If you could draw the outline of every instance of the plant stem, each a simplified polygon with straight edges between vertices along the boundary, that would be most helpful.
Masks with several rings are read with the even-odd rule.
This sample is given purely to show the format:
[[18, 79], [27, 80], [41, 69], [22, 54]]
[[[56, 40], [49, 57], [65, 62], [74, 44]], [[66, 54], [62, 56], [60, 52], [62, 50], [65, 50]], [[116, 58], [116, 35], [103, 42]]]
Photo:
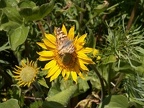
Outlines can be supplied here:
[[99, 80], [101, 84], [101, 101], [103, 101], [104, 97], [104, 86], [103, 79], [96, 67], [94, 65], [90, 65], [94, 70], [99, 79]]
[[[83, 12], [80, 13], [79, 24], [80, 29], [81, 27], [81, 25], [83, 17]], [[81, 8], [85, 7], [84, 6], [84, 0], [81, 0]]]
[[132, 10], [130, 18], [128, 22], [126, 30], [128, 31], [130, 29], [135, 16], [136, 12], [138, 6], [139, 0], [136, 0], [135, 4]]

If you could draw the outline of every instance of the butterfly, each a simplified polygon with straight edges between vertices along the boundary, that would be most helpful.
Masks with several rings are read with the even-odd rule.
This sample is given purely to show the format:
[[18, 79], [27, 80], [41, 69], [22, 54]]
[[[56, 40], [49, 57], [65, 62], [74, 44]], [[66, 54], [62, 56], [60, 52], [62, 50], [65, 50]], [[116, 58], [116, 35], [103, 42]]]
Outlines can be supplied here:
[[65, 35], [63, 31], [59, 28], [56, 28], [56, 37], [57, 47], [58, 53], [60, 56], [62, 60], [63, 64], [69, 64], [71, 62], [73, 55], [71, 55], [75, 52], [75, 48], [73, 42], [73, 41], [70, 40], [67, 35]]

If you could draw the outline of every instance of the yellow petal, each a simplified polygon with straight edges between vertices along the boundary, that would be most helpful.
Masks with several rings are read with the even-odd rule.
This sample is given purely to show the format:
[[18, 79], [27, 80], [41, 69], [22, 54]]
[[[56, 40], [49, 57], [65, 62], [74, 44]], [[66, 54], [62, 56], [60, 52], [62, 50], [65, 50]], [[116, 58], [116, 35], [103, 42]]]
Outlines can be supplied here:
[[46, 77], [46, 78], [50, 77], [54, 74], [56, 73], [59, 68], [58, 64], [57, 66], [56, 64], [55, 66], [49, 69], [48, 74]]
[[100, 60], [101, 58], [99, 55], [96, 59], [96, 60]]
[[78, 59], [78, 63], [81, 69], [84, 70], [88, 71], [89, 69], [85, 66], [83, 61], [80, 59]]
[[44, 69], [48, 69], [55, 66], [56, 65], [56, 61], [55, 60], [51, 60], [50, 62], [45, 65]]
[[[19, 75], [21, 73], [18, 71], [14, 71], [12, 72]], [[14, 77], [16, 77], [15, 75]], [[18, 75], [18, 77], [19, 77], [19, 76]]]
[[44, 43], [38, 42], [37, 43], [38, 45], [44, 49], [48, 49], [47, 48]]
[[76, 44], [76, 50], [77, 52], [81, 50], [82, 48], [83, 50], [83, 45]]
[[77, 75], [75, 71], [71, 71], [71, 75], [73, 80], [77, 83]]
[[62, 31], [63, 31], [65, 35], [67, 35], [67, 31], [65, 25], [63, 23], [62, 27]]
[[78, 75], [83, 79], [84, 79], [84, 76], [82, 74], [78, 65], [74, 65], [76, 66], [74, 67], [76, 72], [77, 72]]
[[93, 64], [95, 63], [91, 60], [93, 59], [81, 59], [86, 65], [86, 63], [89, 64]]
[[90, 64], [88, 62], [83, 60], [84, 59], [78, 58], [79, 60], [77, 61], [81, 60], [83, 63], [84, 64]]
[[30, 84], [32, 83], [25, 84], [28, 85], [26, 86], [30, 87]]
[[50, 81], [50, 82], [54, 80], [60, 75], [61, 71], [61, 69], [58, 69], [55, 73], [55, 74], [51, 76]]
[[69, 39], [72, 40], [74, 39], [74, 30], [75, 28], [76, 27], [72, 26], [69, 31], [68, 34]]
[[83, 60], [83, 63], [84, 61], [86, 65], [86, 63], [89, 64], [93, 64], [94, 63], [91, 58], [90, 58], [85, 54], [79, 51], [78, 53], [77, 51], [78, 56], [77, 57], [82, 60]]
[[39, 56], [38, 60], [39, 58], [39, 61], [47, 61], [53, 59], [52, 57], [45, 57]]
[[14, 76], [12, 77], [16, 79], [14, 80], [19, 80], [20, 76], [21, 75], [17, 76]]
[[87, 47], [80, 50], [84, 53], [89, 53], [95, 50], [92, 48]]
[[77, 74], [83, 79], [85, 79], [82, 73], [80, 72]]
[[87, 35], [88, 34], [85, 34], [81, 36], [76, 40], [76, 44], [84, 45], [83, 44], [85, 43], [85, 39]]
[[70, 72], [71, 71], [67, 71], [65, 76], [64, 79], [67, 80], [69, 78]]
[[62, 76], [65, 77], [66, 73], [66, 69], [63, 69], [62, 72]]
[[54, 35], [50, 34], [45, 34], [45, 36], [49, 41], [55, 45], [56, 43], [56, 37]]
[[78, 53], [77, 51], [77, 56], [78, 58], [87, 59], [89, 60], [90, 58], [84, 53], [80, 51]]
[[84, 44], [85, 44], [85, 40], [84, 40], [87, 34], [86, 34], [82, 35], [82, 36], [78, 38], [77, 36], [75, 39], [74, 44], [76, 48], [76, 51], [78, 51], [82, 49]]
[[54, 52], [52, 51], [40, 51], [42, 52], [37, 52], [40, 56], [45, 57], [53, 57], [54, 56]]
[[95, 56], [99, 54], [99, 50], [95, 49], [93, 51], [93, 56]]
[[44, 44], [46, 45], [47, 49], [55, 49], [56, 47], [56, 45], [52, 43], [48, 40], [47, 39], [43, 39]]
[[[26, 64], [26, 63], [25, 59], [24, 61], [23, 59], [21, 62], [22, 67], [28, 66]], [[29, 64], [29, 60], [27, 63]]]

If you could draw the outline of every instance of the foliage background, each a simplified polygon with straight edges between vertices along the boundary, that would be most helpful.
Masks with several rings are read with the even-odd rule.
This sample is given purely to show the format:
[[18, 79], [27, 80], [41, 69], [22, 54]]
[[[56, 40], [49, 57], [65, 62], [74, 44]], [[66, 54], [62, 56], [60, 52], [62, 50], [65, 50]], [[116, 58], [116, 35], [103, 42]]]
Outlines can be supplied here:
[[[0, 0], [0, 103], [0, 108], [46, 108], [44, 107], [53, 108], [65, 108], [63, 107], [72, 108], [96, 108], [94, 107], [103, 108], [143, 108], [144, 104], [144, 54], [144, 41], [143, 37], [144, 33], [144, 0], [133, 0], [129, 1], [123, 0], [107, 0], [109, 1], [98, 0], [51, 0]], [[46, 71], [41, 71], [36, 81], [30, 88], [24, 87], [18, 87], [12, 77], [12, 72], [15, 65], [19, 65], [21, 60], [28, 58], [35, 61], [37, 60], [38, 56], [36, 52], [42, 50], [37, 46], [36, 42], [40, 42], [42, 38], [42, 29], [43, 27], [46, 33], [53, 33], [54, 26], [59, 27], [64, 23], [68, 29], [75, 24], [76, 32], [77, 33], [81, 34], [88, 33], [86, 40], [86, 46], [96, 48], [100, 50], [101, 60], [97, 61], [95, 57], [92, 58], [97, 64], [93, 66], [89, 66], [90, 71], [85, 80], [79, 79], [78, 84], [75, 85], [70, 81], [65, 82], [60, 78], [50, 84], [49, 79], [45, 79]], [[44, 67], [45, 63], [38, 62], [38, 67]]]

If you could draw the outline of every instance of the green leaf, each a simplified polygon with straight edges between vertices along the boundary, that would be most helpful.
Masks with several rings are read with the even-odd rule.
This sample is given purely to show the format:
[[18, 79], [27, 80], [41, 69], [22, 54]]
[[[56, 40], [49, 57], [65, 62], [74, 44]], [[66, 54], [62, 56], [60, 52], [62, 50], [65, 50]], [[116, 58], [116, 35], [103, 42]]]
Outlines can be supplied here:
[[26, 27], [23, 25], [19, 26], [18, 28], [14, 29], [12, 29], [9, 33], [8, 31], [10, 45], [11, 45], [12, 50], [16, 50], [16, 48], [20, 45], [24, 43], [28, 35], [29, 29], [29, 27]]
[[44, 102], [43, 107], [46, 108], [46, 107], [51, 108], [56, 108], [55, 104], [59, 104], [62, 106], [60, 107], [65, 106], [66, 106], [73, 95], [77, 89], [77, 85], [72, 85], [74, 86], [71, 86], [64, 90], [50, 97], [47, 97], [46, 100], [48, 100]]
[[81, 12], [85, 12], [87, 10], [85, 9], [80, 7], [74, 3], [74, 5], [77, 9], [77, 10]]
[[16, 7], [18, 2], [18, 0], [2, 0], [0, 1], [4, 1], [5, 5], [8, 7]]
[[144, 70], [143, 66], [144, 68], [143, 64], [142, 66], [139, 66], [135, 67], [136, 72], [137, 72], [141, 75], [143, 75], [144, 74]]
[[43, 102], [41, 101], [37, 101], [33, 102], [31, 105], [30, 103], [30, 108], [41, 108]]
[[9, 31], [13, 28], [14, 29], [20, 26], [20, 24], [16, 22], [10, 21], [9, 22], [2, 24], [1, 23], [0, 30]]
[[80, 93], [84, 93], [85, 92], [90, 88], [87, 81], [88, 80], [84, 80], [80, 78], [78, 80], [78, 90]]
[[21, 8], [19, 12], [27, 21], [30, 21], [39, 20], [44, 17], [48, 15], [52, 10], [54, 6], [54, 0], [53, 0], [49, 3], [47, 3], [40, 6], [41, 7], [36, 6], [32, 8], [30, 7]]
[[10, 46], [6, 46], [9, 44], [7, 43], [5, 44], [4, 45], [0, 47], [0, 51], [2, 51], [10, 48]]
[[129, 104], [128, 105], [128, 100], [125, 96], [121, 95], [111, 95], [107, 97], [106, 97], [102, 103], [100, 104], [99, 108], [128, 108]]
[[[90, 81], [91, 84], [93, 89], [94, 88], [94, 89], [96, 88], [96, 89], [101, 89], [101, 84], [100, 85], [99, 79], [94, 71], [89, 71], [87, 77], [85, 78]], [[106, 67], [106, 66], [105, 66]], [[103, 69], [104, 69], [104, 68]], [[104, 75], [104, 74], [103, 75]], [[104, 76], [103, 77], [104, 77]]]
[[20, 108], [18, 104], [18, 100], [14, 99], [10, 99], [10, 100], [5, 101], [7, 102], [0, 103], [0, 108]]
[[144, 54], [144, 49], [138, 46], [134, 49], [143, 54]]
[[110, 55], [108, 56], [103, 60], [103, 64], [107, 64], [116, 62], [116, 56], [114, 55]]
[[38, 81], [40, 84], [41, 85], [47, 88], [49, 88], [44, 78], [40, 78], [42, 79], [38, 79]]
[[94, 9], [96, 13], [100, 13], [106, 10], [108, 6], [108, 4], [104, 3], [105, 4], [100, 4], [95, 8]]
[[13, 7], [7, 7], [3, 9], [3, 14], [4, 12], [10, 21], [14, 21], [21, 24], [23, 20], [19, 13], [17, 9]]
[[31, 1], [25, 0], [26, 1], [22, 1], [18, 4], [19, 8], [24, 8], [31, 7], [35, 7], [37, 5], [35, 3]]
[[48, 97], [51, 97], [55, 95], [56, 94], [60, 93], [61, 91], [60, 87], [60, 83], [57, 81], [55, 82], [53, 82], [51, 87], [48, 93]]
[[42, 108], [67, 108], [65, 107], [61, 104], [57, 102], [53, 101], [49, 101], [48, 103], [48, 101], [44, 101]]

